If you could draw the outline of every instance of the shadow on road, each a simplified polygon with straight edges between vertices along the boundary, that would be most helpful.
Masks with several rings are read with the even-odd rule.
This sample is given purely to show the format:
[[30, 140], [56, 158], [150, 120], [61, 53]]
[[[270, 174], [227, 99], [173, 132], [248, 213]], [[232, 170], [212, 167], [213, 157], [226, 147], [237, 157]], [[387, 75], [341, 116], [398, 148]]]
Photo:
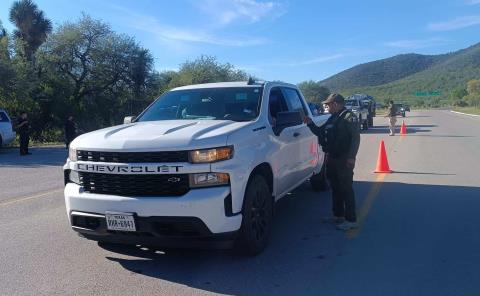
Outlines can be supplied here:
[[7, 166], [25, 168], [33, 168], [43, 166], [60, 166], [64, 164], [68, 155], [68, 151], [64, 148], [30, 148], [29, 151], [33, 154], [24, 156], [20, 156], [18, 148], [6, 148], [0, 149], [0, 166]]
[[398, 174], [409, 174], [426, 175], [430, 175], [447, 176], [455, 176], [456, 174], [439, 173], [427, 172], [421, 172], [403, 171], [393, 171], [393, 173]]
[[[362, 129], [362, 133], [371, 134], [389, 134], [390, 132], [389, 127], [385, 125], [375, 125], [377, 126], [370, 127], [368, 130], [364, 131]], [[407, 133], [410, 134], [418, 133], [431, 132], [431, 129], [423, 129], [426, 127], [437, 127], [434, 125], [412, 125], [407, 127]], [[397, 133], [401, 132], [400, 131], [400, 127], [401, 126], [397, 125], [396, 130]]]
[[[455, 135], [431, 135], [424, 134], [420, 135], [409, 135], [411, 136], [428, 137], [446, 138], [475, 138], [475, 136], [471, 136]], [[407, 135], [408, 137], [408, 134]]]
[[[253, 258], [240, 256], [231, 251], [200, 251], [192, 250], [162, 251], [136, 247], [118, 247], [110, 250], [121, 254], [107, 253], [106, 258], [121, 265], [125, 269], [135, 273], [211, 292], [234, 295], [318, 295], [319, 291], [324, 291], [330, 295], [339, 289], [353, 290], [346, 293], [340, 293], [334, 295], [352, 295], [355, 289], [371, 279], [386, 278], [411, 279], [410, 269], [406, 268], [410, 262], [421, 262], [422, 258], [430, 256], [431, 249], [424, 250], [416, 245], [423, 244], [421, 234], [414, 234], [414, 239], [409, 238], [408, 233], [416, 231], [432, 234], [440, 231], [442, 237], [448, 238], [434, 221], [444, 229], [462, 227], [462, 221], [453, 224], [435, 219], [436, 215], [456, 216], [455, 212], [464, 206], [458, 202], [476, 202], [480, 207], [479, 188], [397, 183], [383, 183], [379, 196], [357, 238], [352, 240], [346, 238], [344, 234], [335, 230], [332, 225], [320, 223], [321, 217], [329, 214], [330, 204], [329, 193], [314, 194], [305, 184], [290, 196], [280, 201], [277, 208], [274, 227], [270, 243], [265, 252]], [[358, 208], [360, 208], [374, 182], [355, 182]], [[344, 259], [353, 252], [357, 253], [357, 259], [363, 264], [357, 264]], [[446, 253], [441, 253], [442, 258], [458, 256], [454, 246]], [[393, 283], [382, 291], [388, 294], [394, 291], [398, 284], [387, 281], [382, 284]], [[466, 219], [472, 232], [477, 226], [472, 220], [475, 214]], [[402, 245], [382, 243], [387, 238], [401, 241]], [[380, 217], [386, 222], [385, 228], [375, 224], [371, 226]], [[342, 271], [348, 270], [349, 285], [345, 285], [345, 278]], [[411, 256], [390, 256], [404, 252], [410, 252], [413, 247]], [[362, 252], [374, 259], [364, 263]], [[404, 277], [394, 277], [395, 272], [408, 272]], [[402, 217], [408, 217], [415, 226], [407, 225]], [[359, 241], [366, 246], [361, 250], [355, 248]], [[384, 230], [392, 237], [382, 238]], [[408, 260], [407, 265], [401, 265], [402, 260]], [[459, 246], [458, 241], [447, 244]], [[390, 264], [392, 260], [402, 268]], [[367, 295], [374, 295], [368, 291], [362, 291]], [[378, 208], [379, 203], [388, 204]]]
[[433, 116], [421, 115], [412, 115], [414, 116], [408, 115], [410, 116], [402, 117], [402, 119], [413, 118], [429, 118]]

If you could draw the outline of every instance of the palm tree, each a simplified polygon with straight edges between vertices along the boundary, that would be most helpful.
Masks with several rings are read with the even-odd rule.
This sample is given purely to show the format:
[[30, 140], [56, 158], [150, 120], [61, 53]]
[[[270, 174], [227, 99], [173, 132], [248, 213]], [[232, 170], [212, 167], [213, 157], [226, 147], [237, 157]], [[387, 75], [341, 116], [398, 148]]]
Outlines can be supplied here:
[[36, 4], [29, 0], [20, 0], [15, 2], [14, 2], [10, 10], [10, 20], [17, 28], [13, 33], [15, 38], [17, 38], [23, 41], [22, 47], [23, 47], [25, 57], [32, 62], [35, 51], [45, 42], [48, 34], [52, 32], [52, 25], [50, 20], [45, 17], [43, 11], [39, 10]]

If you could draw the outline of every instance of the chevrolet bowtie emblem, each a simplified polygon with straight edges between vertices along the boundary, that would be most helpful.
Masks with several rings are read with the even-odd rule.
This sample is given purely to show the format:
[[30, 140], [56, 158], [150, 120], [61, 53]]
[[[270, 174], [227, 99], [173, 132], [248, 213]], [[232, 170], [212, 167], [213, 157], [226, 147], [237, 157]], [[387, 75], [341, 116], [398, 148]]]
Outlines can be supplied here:
[[175, 183], [181, 181], [181, 179], [177, 177], [171, 177], [166, 180], [169, 182]]

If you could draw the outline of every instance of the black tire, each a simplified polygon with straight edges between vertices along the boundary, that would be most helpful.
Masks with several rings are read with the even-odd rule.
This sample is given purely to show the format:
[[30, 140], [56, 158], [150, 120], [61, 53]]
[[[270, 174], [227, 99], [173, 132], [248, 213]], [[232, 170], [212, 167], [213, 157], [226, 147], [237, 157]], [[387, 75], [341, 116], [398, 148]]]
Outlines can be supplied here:
[[252, 256], [256, 255], [262, 252], [268, 243], [273, 219], [273, 198], [268, 185], [263, 176], [259, 175], [253, 175], [249, 181], [245, 193], [243, 209], [243, 217], [241, 227], [237, 241], [236, 246], [241, 253]]
[[0, 138], [0, 148], [2, 148], [3, 142], [1, 135]]
[[402, 117], [405, 117], [405, 113], [402, 113]]
[[324, 163], [321, 170], [318, 174], [314, 174], [310, 179], [310, 183], [312, 187], [313, 191], [319, 192], [324, 191], [328, 191], [329, 187], [326, 176], [326, 168]]
[[368, 119], [369, 127], [373, 127], [373, 117], [371, 116], [370, 115]]

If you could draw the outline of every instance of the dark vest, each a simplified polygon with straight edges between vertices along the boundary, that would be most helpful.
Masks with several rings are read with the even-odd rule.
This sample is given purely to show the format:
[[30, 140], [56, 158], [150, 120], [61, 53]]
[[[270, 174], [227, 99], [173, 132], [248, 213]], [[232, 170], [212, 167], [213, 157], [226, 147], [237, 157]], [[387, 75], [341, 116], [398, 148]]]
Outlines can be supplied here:
[[322, 150], [327, 153], [334, 158], [337, 158], [347, 154], [350, 144], [351, 139], [342, 135], [343, 129], [339, 128], [339, 125], [348, 113], [352, 113], [347, 109], [343, 109], [337, 116], [337, 114], [330, 117], [325, 124], [322, 135], [319, 139], [322, 146]]

